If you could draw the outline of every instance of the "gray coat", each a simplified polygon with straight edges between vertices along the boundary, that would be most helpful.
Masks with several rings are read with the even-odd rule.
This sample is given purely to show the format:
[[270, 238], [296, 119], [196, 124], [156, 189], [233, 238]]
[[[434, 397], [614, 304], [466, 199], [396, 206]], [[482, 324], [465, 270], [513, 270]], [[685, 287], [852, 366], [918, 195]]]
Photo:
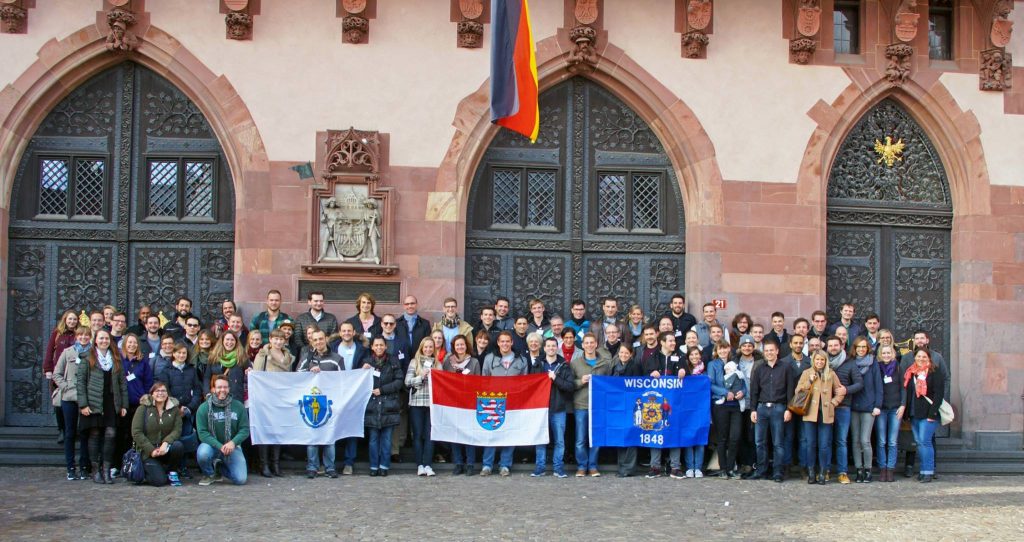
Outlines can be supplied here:
[[53, 373], [53, 380], [59, 391], [59, 397], [61, 401], [77, 402], [78, 398], [77, 389], [77, 375], [78, 369], [84, 361], [73, 346], [67, 348], [60, 354]]

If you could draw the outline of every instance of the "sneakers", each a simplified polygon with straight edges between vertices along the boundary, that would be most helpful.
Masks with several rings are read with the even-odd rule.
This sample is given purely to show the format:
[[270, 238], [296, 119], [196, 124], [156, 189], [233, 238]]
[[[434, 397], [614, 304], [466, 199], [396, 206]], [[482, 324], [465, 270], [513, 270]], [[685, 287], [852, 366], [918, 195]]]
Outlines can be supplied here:
[[480, 472], [480, 476], [487, 476], [491, 475], [492, 472], [492, 468], [486, 466], [482, 468]]
[[453, 469], [452, 474], [454, 476], [461, 475], [465, 472], [465, 468], [464, 465], [456, 464]]
[[465, 475], [468, 476], [474, 476], [476, 472], [475, 471], [475, 465], [474, 465], [470, 463], [465, 466]]
[[436, 476], [436, 474], [433, 470], [431, 466], [424, 466], [424, 470], [425, 474], [427, 477], [431, 477]]
[[198, 483], [199, 486], [208, 486], [212, 485], [215, 481], [214, 477], [212, 476], [208, 476], [204, 475], [200, 480]]
[[839, 473], [838, 476], [838, 480], [840, 484], [849, 484], [852, 482], [851, 481], [847, 473]]
[[172, 471], [168, 473], [168, 480], [171, 486], [178, 487], [182, 486], [178, 472]]
[[590, 477], [600, 477], [601, 473], [596, 469], [591, 469], [588, 473]]
[[307, 472], [306, 470], [306, 477], [309, 479], [315, 479], [317, 476], [317, 471], [312, 470], [308, 470]]
[[347, 476], [349, 476], [353, 474], [353, 467], [350, 465], [345, 465], [342, 471], [342, 475]]
[[649, 479], [657, 478], [661, 476], [661, 471], [660, 469], [656, 467], [652, 467], [648, 472], [645, 477]]
[[75, 469], [72, 467], [67, 469], [66, 480], [71, 481], [77, 480], [78, 478], [76, 474]]
[[681, 479], [685, 477], [689, 476], [684, 474], [681, 469], [677, 468], [673, 468], [670, 472], [670, 477], [674, 479]]
[[585, 477], [586, 475], [586, 471], [582, 469], [580, 469], [576, 471], [575, 477]]
[[86, 480], [89, 478], [89, 474], [87, 468], [83, 467], [79, 467], [77, 471], [77, 475], [76, 479], [79, 480]]
[[541, 477], [545, 476], [546, 473], [544, 469], [537, 467], [530, 475], [530, 477]]
[[568, 475], [564, 472], [560, 470], [557, 470], [553, 472], [554, 477], [563, 479], [568, 477]]
[[507, 467], [501, 467], [499, 471], [500, 476], [505, 477], [511, 476], [510, 475], [510, 469]]
[[110, 477], [113, 478], [117, 478], [119, 474], [119, 469], [111, 467], [109, 471], [110, 473]]
[[327, 470], [325, 473], [328, 478], [334, 479], [338, 478], [338, 474], [336, 470]]
[[424, 476], [426, 475], [425, 471], [425, 467], [423, 465], [419, 465], [418, 467], [417, 465], [417, 476]]
[[694, 470], [692, 469], [687, 469], [685, 473], [685, 477], [688, 478], [694, 478]]
[[696, 478], [703, 478], [704, 476], [702, 470], [698, 469], [694, 469], [693, 472], [693, 477]]

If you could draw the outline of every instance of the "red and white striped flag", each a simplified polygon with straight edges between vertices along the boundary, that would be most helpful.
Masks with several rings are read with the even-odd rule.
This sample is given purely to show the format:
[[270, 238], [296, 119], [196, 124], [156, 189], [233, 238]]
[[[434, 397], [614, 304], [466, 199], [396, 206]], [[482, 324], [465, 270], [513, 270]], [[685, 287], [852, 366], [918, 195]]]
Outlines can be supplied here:
[[479, 446], [518, 446], [544, 444], [548, 443], [548, 411], [551, 381], [547, 374], [504, 377], [488, 377], [436, 371], [430, 373], [431, 391], [431, 440]]

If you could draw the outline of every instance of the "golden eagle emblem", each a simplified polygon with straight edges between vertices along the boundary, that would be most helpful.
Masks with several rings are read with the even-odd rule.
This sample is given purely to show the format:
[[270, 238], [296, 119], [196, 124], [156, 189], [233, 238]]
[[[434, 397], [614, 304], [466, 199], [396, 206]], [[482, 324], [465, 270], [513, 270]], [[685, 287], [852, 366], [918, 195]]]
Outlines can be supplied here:
[[881, 163], [884, 161], [887, 167], [892, 167], [897, 160], [902, 160], [901, 154], [906, 146], [901, 139], [893, 143], [891, 136], [885, 136], [885, 144], [876, 139], [874, 146], [874, 150], [880, 157], [876, 163]]

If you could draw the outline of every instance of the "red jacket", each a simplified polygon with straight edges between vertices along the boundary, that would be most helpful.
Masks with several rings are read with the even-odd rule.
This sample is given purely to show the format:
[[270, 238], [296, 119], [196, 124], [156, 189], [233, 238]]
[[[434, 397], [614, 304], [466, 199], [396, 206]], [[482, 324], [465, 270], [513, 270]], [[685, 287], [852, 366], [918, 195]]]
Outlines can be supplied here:
[[75, 337], [73, 329], [59, 335], [55, 327], [48, 342], [45, 355], [43, 362], [43, 370], [44, 374], [53, 372], [57, 361], [61, 353], [67, 348], [71, 346], [75, 343]]

